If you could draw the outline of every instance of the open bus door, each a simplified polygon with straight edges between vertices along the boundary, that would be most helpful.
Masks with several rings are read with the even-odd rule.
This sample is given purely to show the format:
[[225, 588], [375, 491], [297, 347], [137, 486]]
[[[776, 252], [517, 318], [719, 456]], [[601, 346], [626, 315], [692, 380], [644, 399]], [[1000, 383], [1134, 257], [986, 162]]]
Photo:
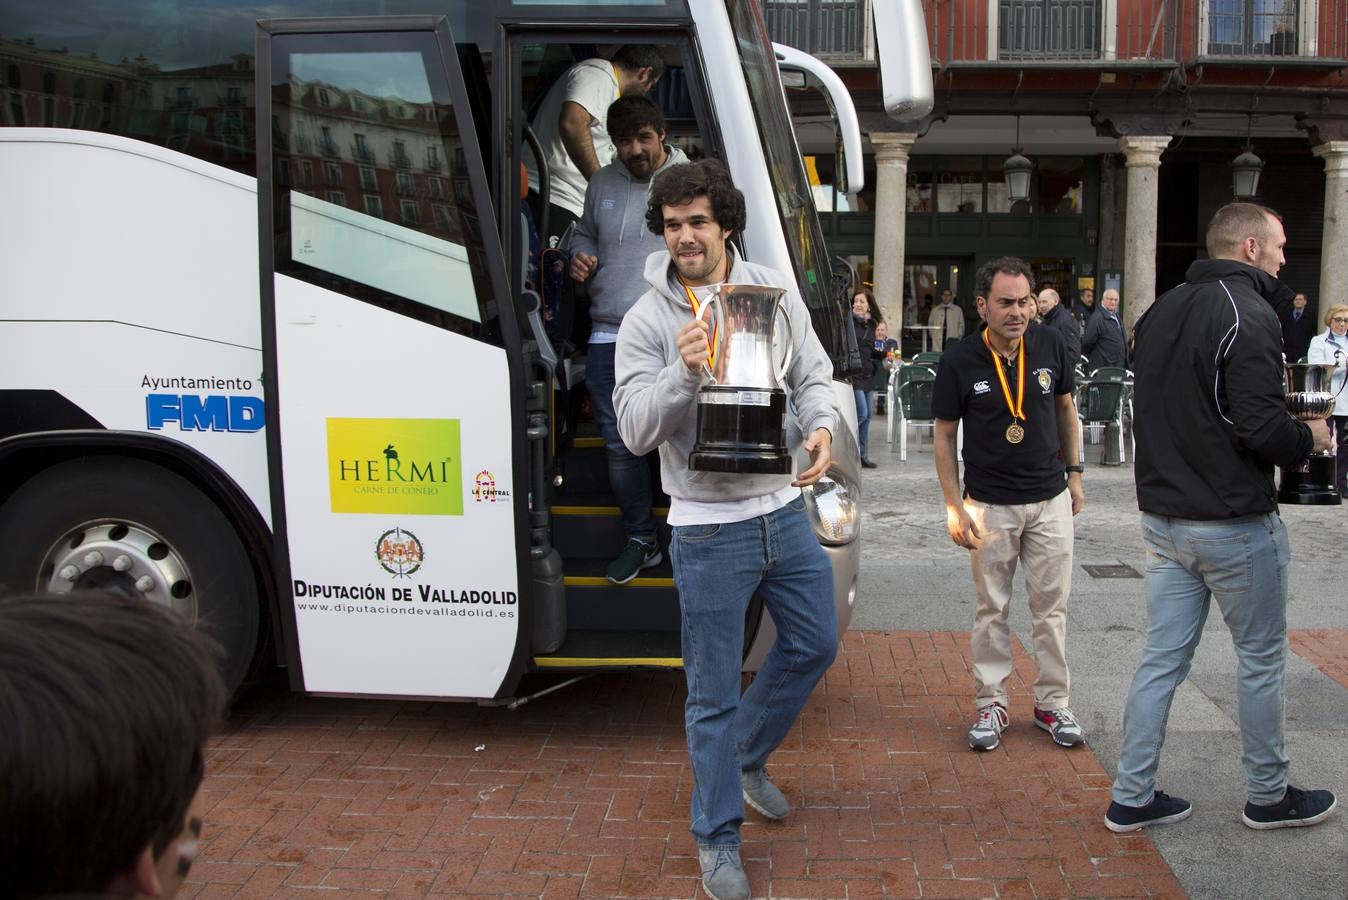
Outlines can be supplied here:
[[[293, 687], [317, 693], [482, 698], [508, 696], [531, 652], [525, 504], [525, 421], [519, 335], [481, 153], [453, 40], [444, 17], [277, 20], [259, 22], [257, 82], [261, 293], [268, 445], [277, 565]], [[321, 172], [289, 170], [291, 150], [326, 157]]]

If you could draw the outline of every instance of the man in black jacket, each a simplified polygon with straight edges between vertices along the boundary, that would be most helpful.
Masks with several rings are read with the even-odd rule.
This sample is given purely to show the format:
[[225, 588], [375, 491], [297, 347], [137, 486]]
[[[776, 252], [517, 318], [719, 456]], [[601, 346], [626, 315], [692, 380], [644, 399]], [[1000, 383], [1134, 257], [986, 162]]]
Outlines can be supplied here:
[[1081, 342], [1081, 350], [1088, 358], [1089, 368], [1093, 370], [1102, 366], [1126, 367], [1128, 363], [1128, 350], [1126, 338], [1118, 313], [1120, 299], [1118, 291], [1112, 288], [1104, 291], [1100, 301], [1100, 308], [1088, 319]]
[[1283, 351], [1287, 362], [1295, 362], [1305, 358], [1311, 340], [1317, 332], [1317, 325], [1314, 315], [1308, 307], [1308, 300], [1306, 294], [1298, 292], [1293, 298], [1291, 306], [1279, 314], [1283, 337]]
[[1075, 366], [1081, 355], [1081, 335], [1077, 322], [1070, 312], [1061, 303], [1058, 293], [1052, 288], [1044, 288], [1037, 296], [1038, 308], [1042, 323], [1058, 331], [1068, 349], [1069, 358]]
[[1329, 816], [1337, 800], [1328, 790], [1303, 791], [1287, 783], [1289, 764], [1283, 743], [1287, 631], [1286, 610], [1289, 552], [1287, 534], [1277, 512], [1271, 467], [1298, 465], [1312, 451], [1329, 447], [1329, 432], [1324, 421], [1298, 422], [1287, 413], [1284, 398], [1281, 335], [1273, 305], [1287, 289], [1275, 278], [1284, 261], [1285, 234], [1279, 216], [1262, 206], [1234, 202], [1217, 211], [1207, 231], [1208, 259], [1191, 264], [1184, 283], [1159, 298], [1137, 323], [1135, 360], [1136, 484], [1149, 560], [1147, 570], [1148, 638], [1126, 702], [1123, 743], [1106, 824], [1115, 833], [1185, 819], [1193, 809], [1188, 802], [1156, 790], [1156, 772], [1173, 694], [1187, 674], [1213, 598], [1232, 633], [1238, 660], [1239, 713], [1248, 799], [1241, 819], [1254, 830], [1313, 825]]

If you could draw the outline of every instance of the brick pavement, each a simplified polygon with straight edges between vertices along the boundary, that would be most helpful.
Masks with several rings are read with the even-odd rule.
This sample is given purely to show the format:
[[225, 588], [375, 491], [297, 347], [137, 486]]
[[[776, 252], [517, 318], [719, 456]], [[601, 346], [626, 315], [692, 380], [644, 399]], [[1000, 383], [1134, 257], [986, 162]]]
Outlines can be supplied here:
[[1289, 631], [1289, 642], [1292, 650], [1299, 656], [1316, 666], [1319, 670], [1342, 686], [1348, 689], [1348, 629], [1295, 629]]
[[[206, 847], [186, 893], [194, 897], [478, 896], [691, 898], [701, 896], [687, 818], [690, 778], [682, 732], [683, 676], [675, 671], [601, 675], [512, 711], [461, 704], [309, 698], [274, 689], [245, 701], [210, 751], [205, 793]], [[1089, 749], [1062, 751], [1030, 723], [1032, 663], [1018, 645], [1011, 685], [1013, 722], [998, 751], [974, 755], [964, 742], [973, 707], [966, 633], [854, 631], [770, 768], [797, 809], [781, 824], [751, 814], [743, 829], [745, 866], [759, 895], [785, 898], [1184, 896], [1180, 886], [1146, 835], [1115, 836], [1101, 825], [1110, 781]]]

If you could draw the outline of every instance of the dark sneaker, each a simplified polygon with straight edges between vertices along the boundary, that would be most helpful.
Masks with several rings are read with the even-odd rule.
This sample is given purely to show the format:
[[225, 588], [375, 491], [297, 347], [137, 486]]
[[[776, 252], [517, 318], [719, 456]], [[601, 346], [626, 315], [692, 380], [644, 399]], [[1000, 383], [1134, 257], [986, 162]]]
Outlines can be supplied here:
[[1170, 796], [1161, 791], [1156, 790], [1152, 802], [1142, 807], [1129, 806], [1112, 801], [1105, 817], [1105, 823], [1108, 829], [1116, 833], [1126, 833], [1136, 831], [1151, 825], [1167, 824], [1182, 821], [1192, 814], [1192, 805], [1187, 801], [1180, 798]]
[[629, 539], [621, 554], [606, 569], [606, 580], [618, 585], [626, 584], [634, 579], [641, 570], [657, 565], [662, 561], [662, 554], [657, 545], [650, 544], [634, 539]]
[[863, 468], [870, 469], [878, 468], [878, 464], [874, 462], [867, 458], [861, 458], [861, 464]]
[[743, 870], [738, 849], [699, 849], [699, 859], [702, 885], [705, 891], [712, 900], [748, 900], [751, 896], [748, 879]]
[[1056, 744], [1065, 747], [1074, 747], [1086, 742], [1084, 731], [1069, 708], [1065, 707], [1054, 710], [1043, 710], [1036, 707], [1034, 711], [1035, 724], [1042, 729], [1048, 731]]
[[1242, 815], [1243, 823], [1252, 829], [1265, 830], [1292, 827], [1303, 827], [1317, 824], [1329, 817], [1336, 807], [1336, 796], [1328, 790], [1313, 790], [1305, 791], [1288, 785], [1284, 798], [1280, 802], [1269, 805], [1258, 805], [1247, 802]]
[[1004, 706], [994, 703], [980, 709], [978, 719], [968, 733], [969, 746], [973, 749], [983, 751], [995, 749], [1000, 744], [1000, 734], [1009, 725], [1009, 716]]
[[789, 802], [782, 793], [772, 782], [764, 769], [760, 768], [755, 770], [746, 770], [741, 772], [742, 795], [745, 803], [769, 819], [778, 820], [785, 818], [791, 811]]

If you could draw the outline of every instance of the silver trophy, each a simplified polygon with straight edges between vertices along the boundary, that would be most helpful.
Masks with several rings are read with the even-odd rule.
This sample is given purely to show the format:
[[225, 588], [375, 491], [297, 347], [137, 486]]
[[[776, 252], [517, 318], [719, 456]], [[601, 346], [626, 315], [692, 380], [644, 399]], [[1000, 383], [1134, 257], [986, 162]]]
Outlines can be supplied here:
[[695, 470], [756, 474], [789, 474], [792, 470], [792, 460], [785, 443], [786, 402], [785, 375], [792, 361], [794, 340], [784, 303], [785, 289], [765, 285], [723, 284], [701, 306], [698, 315], [710, 323], [711, 361], [705, 366], [712, 382], [702, 387], [698, 394], [697, 441], [689, 458], [689, 468]]
[[[1341, 358], [1334, 364], [1290, 363], [1285, 365], [1286, 406], [1293, 417], [1303, 421], [1325, 419], [1331, 415], [1342, 386], [1335, 392], [1332, 387], [1334, 372], [1343, 365]], [[1298, 468], [1282, 468], [1278, 493], [1278, 503], [1298, 505], [1338, 505], [1342, 500], [1336, 488], [1335, 456], [1331, 451], [1313, 452]]]

